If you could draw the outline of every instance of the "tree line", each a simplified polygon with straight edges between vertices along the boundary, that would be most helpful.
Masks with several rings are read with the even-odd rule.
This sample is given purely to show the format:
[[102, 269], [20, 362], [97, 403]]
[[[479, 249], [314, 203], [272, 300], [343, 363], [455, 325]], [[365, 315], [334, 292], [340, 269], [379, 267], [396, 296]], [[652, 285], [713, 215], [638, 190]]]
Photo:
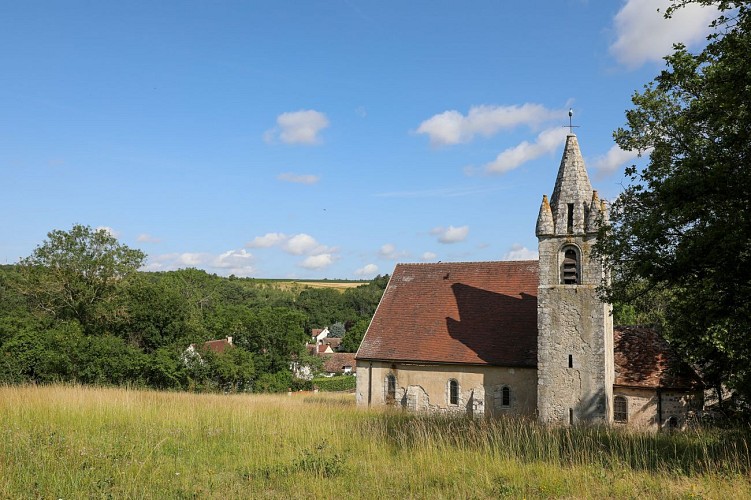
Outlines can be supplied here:
[[[302, 386], [307, 382], [293, 379], [290, 367], [291, 361], [316, 363], [304, 348], [311, 329], [334, 325], [343, 337], [342, 350], [356, 350], [386, 286], [389, 276], [378, 276], [367, 284], [343, 290], [300, 286], [286, 287], [271, 281], [234, 277], [224, 278], [195, 269], [160, 272], [139, 272], [146, 254], [119, 243], [109, 232], [75, 224], [69, 231], [53, 230], [31, 255], [14, 265], [0, 267], [0, 383], [34, 383], [66, 382], [121, 385], [126, 384], [163, 389], [274, 392]], [[220, 355], [203, 347], [204, 341], [232, 337], [234, 346]], [[185, 356], [189, 345], [196, 347], [197, 357]]]

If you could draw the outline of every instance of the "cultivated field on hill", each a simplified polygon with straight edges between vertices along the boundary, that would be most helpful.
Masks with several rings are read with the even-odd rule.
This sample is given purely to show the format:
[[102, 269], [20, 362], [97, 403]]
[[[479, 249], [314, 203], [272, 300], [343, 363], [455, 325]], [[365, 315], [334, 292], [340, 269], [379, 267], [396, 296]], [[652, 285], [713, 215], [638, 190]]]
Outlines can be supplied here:
[[595, 428], [549, 429], [518, 420], [480, 421], [407, 415], [400, 412], [364, 411], [355, 408], [352, 394], [298, 395], [228, 395], [179, 393], [70, 386], [0, 386], [0, 498], [293, 498], [495, 498], [504, 496], [534, 498], [751, 498], [749, 431], [708, 431], [655, 435], [628, 433]]

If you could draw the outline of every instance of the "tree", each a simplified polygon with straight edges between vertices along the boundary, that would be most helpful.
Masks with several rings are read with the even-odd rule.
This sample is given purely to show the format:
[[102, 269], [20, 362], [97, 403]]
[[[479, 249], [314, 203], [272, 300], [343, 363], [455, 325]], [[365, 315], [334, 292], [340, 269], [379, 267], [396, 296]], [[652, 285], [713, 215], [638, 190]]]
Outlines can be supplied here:
[[371, 320], [366, 319], [361, 319], [346, 332], [339, 349], [342, 352], [355, 352], [357, 351]]
[[[751, 2], [718, 2], [695, 0], [703, 4], [716, 4], [729, 17], [720, 17], [706, 48], [694, 55], [678, 44], [660, 75], [632, 98], [635, 108], [626, 112], [627, 126], [616, 131], [615, 139], [621, 148], [650, 154], [648, 165], [640, 170], [633, 166], [625, 171], [630, 183], [612, 206], [611, 225], [602, 227], [596, 250], [613, 268], [612, 285], [603, 289], [608, 300], [626, 303], [646, 294], [655, 294], [665, 300], [663, 332], [688, 359], [698, 365], [704, 380], [713, 386], [727, 385], [751, 402], [751, 232], [751, 47]], [[691, 1], [675, 1], [667, 15]]]
[[345, 329], [345, 325], [341, 322], [337, 322], [332, 324], [329, 328], [329, 336], [335, 338], [342, 338], [346, 333]]
[[70, 231], [54, 230], [47, 234], [48, 239], [36, 248], [32, 254], [19, 262], [19, 278], [16, 282], [20, 292], [28, 298], [34, 308], [60, 319], [74, 319], [79, 321], [87, 333], [94, 331], [98, 325], [118, 314], [116, 300], [124, 283], [143, 263], [146, 255], [139, 250], [122, 245], [105, 229], [95, 230], [88, 226], [74, 225]]

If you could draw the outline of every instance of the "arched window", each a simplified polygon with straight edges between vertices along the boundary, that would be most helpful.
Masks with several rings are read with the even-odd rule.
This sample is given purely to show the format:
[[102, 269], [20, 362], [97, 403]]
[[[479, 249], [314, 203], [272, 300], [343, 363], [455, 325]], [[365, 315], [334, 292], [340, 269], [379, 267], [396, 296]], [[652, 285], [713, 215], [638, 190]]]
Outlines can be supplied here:
[[459, 384], [457, 380], [451, 379], [449, 382], [449, 405], [459, 405]]
[[669, 417], [666, 423], [669, 430], [674, 430], [678, 428], [678, 422], [676, 417], [674, 416], [670, 416], [672, 417]]
[[510, 406], [510, 389], [507, 385], [502, 388], [501, 395], [501, 405], [502, 407], [506, 407]]
[[624, 423], [628, 422], [628, 402], [626, 397], [622, 396], [614, 396], [614, 421]]
[[394, 404], [396, 397], [396, 377], [392, 374], [388, 374], [386, 378], [386, 404]]
[[580, 284], [580, 260], [578, 251], [573, 247], [568, 246], [563, 249], [563, 260], [561, 266], [561, 284]]

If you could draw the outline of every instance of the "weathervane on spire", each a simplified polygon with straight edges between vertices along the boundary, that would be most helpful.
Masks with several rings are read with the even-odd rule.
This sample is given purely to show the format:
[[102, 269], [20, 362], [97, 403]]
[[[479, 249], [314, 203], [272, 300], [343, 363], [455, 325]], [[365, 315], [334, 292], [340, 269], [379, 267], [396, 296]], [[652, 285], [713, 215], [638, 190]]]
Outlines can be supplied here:
[[580, 126], [575, 126], [572, 124], [573, 110], [574, 109], [570, 108], [568, 113], [569, 117], [569, 123], [568, 127], [570, 130], [570, 134], [574, 135], [573, 134], [573, 128], [577, 128]]

